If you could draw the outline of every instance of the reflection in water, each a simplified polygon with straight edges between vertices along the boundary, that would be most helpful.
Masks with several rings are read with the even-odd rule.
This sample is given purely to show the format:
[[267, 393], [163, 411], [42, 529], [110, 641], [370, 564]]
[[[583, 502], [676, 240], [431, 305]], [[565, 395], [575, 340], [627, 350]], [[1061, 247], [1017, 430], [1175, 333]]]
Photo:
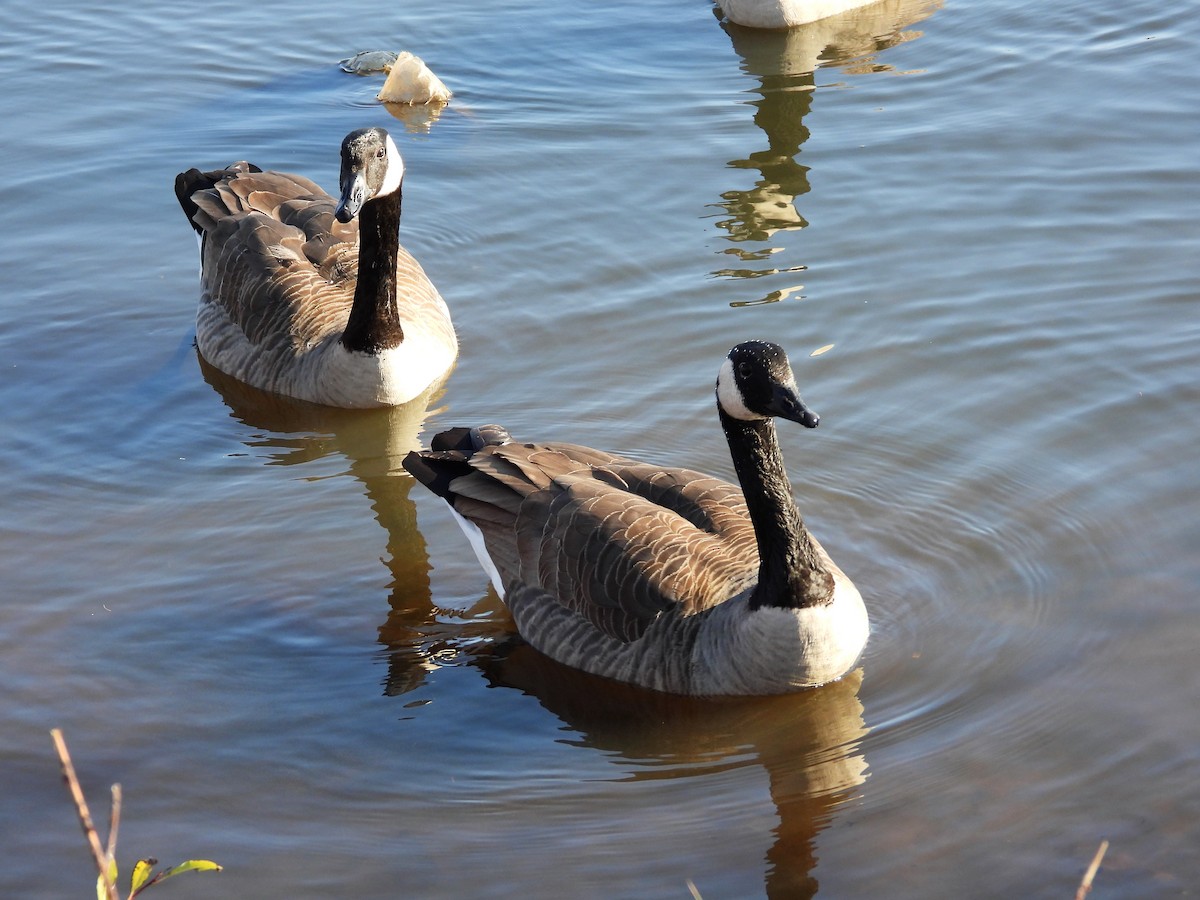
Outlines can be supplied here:
[[[885, 0], [799, 27], [778, 31], [747, 28], [726, 22], [722, 24], [742, 62], [743, 71], [758, 78], [761, 98], [748, 104], [755, 107], [754, 123], [767, 135], [767, 148], [728, 163], [731, 169], [755, 169], [761, 176], [750, 189], [725, 191], [718, 205], [729, 215], [716, 223], [735, 246], [723, 250], [743, 263], [763, 262], [784, 248], [777, 246], [744, 246], [750, 243], [765, 245], [776, 232], [802, 229], [808, 224], [795, 205], [795, 199], [809, 192], [808, 169], [796, 159], [809, 134], [803, 120], [811, 108], [817, 67], [837, 66], [850, 73], [891, 70], [875, 62], [873, 54], [920, 36], [920, 32], [902, 32], [904, 28], [931, 15], [941, 0]], [[738, 267], [716, 270], [716, 276], [750, 278], [804, 271], [804, 264], [785, 267]], [[758, 300], [735, 302], [735, 306], [779, 301], [803, 289], [801, 284], [774, 290]]]
[[412, 133], [428, 133], [440, 117], [447, 104], [443, 101], [434, 101], [424, 104], [414, 104], [379, 101], [389, 114], [404, 124], [407, 132]]
[[854, 797], [867, 775], [867, 764], [858, 747], [866, 731], [858, 698], [861, 670], [856, 670], [837, 683], [801, 693], [777, 697], [703, 699], [662, 694], [580, 672], [555, 662], [516, 638], [502, 650], [475, 659], [493, 685], [517, 688], [535, 697], [547, 709], [580, 735], [579, 745], [603, 751], [635, 781], [703, 777], [748, 766], [762, 766], [768, 777], [771, 797], [778, 815], [773, 842], [766, 852], [766, 895], [773, 898], [804, 898], [816, 895], [817, 884], [811, 873], [816, 862], [815, 839], [842, 803]]
[[480, 608], [466, 612], [436, 608], [432, 602], [428, 551], [416, 521], [416, 508], [409, 494], [414, 481], [400, 466], [408, 451], [419, 447], [418, 436], [431, 404], [440, 394], [442, 383], [436, 383], [407, 405], [382, 409], [352, 410], [324, 407], [261, 391], [233, 379], [198, 357], [205, 380], [217, 390], [237, 420], [263, 433], [245, 441], [248, 447], [269, 452], [269, 465], [298, 465], [337, 453], [347, 459], [350, 473], [362, 483], [375, 515], [387, 534], [386, 564], [391, 574], [388, 617], [379, 629], [379, 641], [390, 649], [387, 692], [400, 694], [419, 686], [445, 655], [457, 657], [461, 647], [485, 635], [498, 638], [508, 631], [494, 619], [506, 617], [497, 604], [480, 603]]

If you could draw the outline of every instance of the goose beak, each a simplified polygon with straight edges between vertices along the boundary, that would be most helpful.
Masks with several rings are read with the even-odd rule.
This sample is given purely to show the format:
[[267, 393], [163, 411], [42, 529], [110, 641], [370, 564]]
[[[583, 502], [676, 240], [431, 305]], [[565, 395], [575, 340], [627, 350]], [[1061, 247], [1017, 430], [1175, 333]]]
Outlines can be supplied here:
[[767, 409], [772, 415], [798, 423], [808, 428], [815, 428], [819, 423], [819, 416], [805, 405], [795, 388], [789, 385], [776, 385], [773, 390], [771, 398], [767, 405]]
[[367, 184], [361, 173], [354, 173], [343, 179], [343, 192], [334, 214], [336, 219], [342, 223], [348, 223], [359, 213], [367, 197], [368, 191]]

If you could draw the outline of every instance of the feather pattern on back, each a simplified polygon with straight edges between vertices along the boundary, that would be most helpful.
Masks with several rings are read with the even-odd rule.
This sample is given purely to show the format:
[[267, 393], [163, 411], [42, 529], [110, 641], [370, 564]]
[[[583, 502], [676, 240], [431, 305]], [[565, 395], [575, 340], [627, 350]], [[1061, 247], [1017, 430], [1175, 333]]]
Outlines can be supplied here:
[[[608, 635], [623, 641], [635, 640], [668, 608], [687, 616], [727, 599], [753, 582], [758, 566], [754, 535], [737, 487], [686, 469], [663, 469], [571, 444], [505, 444], [487, 448], [471, 457], [472, 472], [451, 482], [456, 495], [474, 500], [468, 518], [485, 515], [493, 522], [501, 517], [475, 504], [490, 505], [513, 516], [503, 523], [518, 534], [515, 558], [494, 560], [505, 582], [537, 584]], [[492, 540], [489, 552], [501, 542]]]

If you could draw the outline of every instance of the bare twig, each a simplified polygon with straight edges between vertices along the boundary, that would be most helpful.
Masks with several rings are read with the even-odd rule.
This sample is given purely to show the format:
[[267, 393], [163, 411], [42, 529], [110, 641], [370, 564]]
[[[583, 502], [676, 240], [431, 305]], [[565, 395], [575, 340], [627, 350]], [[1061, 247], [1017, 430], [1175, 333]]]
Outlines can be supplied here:
[[120, 784], [112, 784], [111, 791], [110, 827], [106, 850], [106, 866], [110, 866], [115, 857], [115, 853], [122, 803], [122, 792]]
[[59, 757], [65, 782], [75, 804], [82, 828], [98, 870], [101, 881], [105, 886], [109, 900], [119, 900], [115, 885], [109, 877], [109, 866], [98, 834], [96, 830], [62, 734], [61, 729], [51, 729], [51, 735]]
[[1083, 900], [1091, 889], [1093, 880], [1098, 871], [1109, 844], [1108, 840], [1103, 840], [1100, 845], [1083, 877], [1075, 896], [1075, 900]]

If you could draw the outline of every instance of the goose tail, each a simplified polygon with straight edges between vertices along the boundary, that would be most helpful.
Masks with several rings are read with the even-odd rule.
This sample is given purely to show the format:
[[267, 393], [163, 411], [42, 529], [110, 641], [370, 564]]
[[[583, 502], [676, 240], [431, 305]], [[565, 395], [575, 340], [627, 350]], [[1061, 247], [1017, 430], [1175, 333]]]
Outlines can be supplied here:
[[195, 167], [176, 175], [174, 186], [176, 196], [189, 223], [198, 234], [202, 234], [202, 228], [195, 218], [200, 209], [192, 197], [198, 191], [212, 189], [231, 175], [239, 173], [257, 173], [262, 172], [261, 168], [245, 161], [240, 161], [224, 169], [203, 172]]
[[[510, 508], [520, 497], [475, 470], [470, 461], [473, 455], [487, 447], [509, 443], [512, 439], [506, 429], [495, 424], [471, 428], [459, 427], [439, 433], [432, 439], [430, 451], [410, 451], [401, 464], [415, 479], [446, 502], [455, 520], [467, 538], [480, 564], [500, 598], [505, 596], [506, 584], [500, 566], [514, 567], [516, 561], [509, 558], [514, 550], [502, 536], [511, 531], [516, 512]], [[500, 563], [493, 555], [494, 549], [500, 553]], [[487, 533], [493, 534], [493, 541], [489, 542]]]
[[431, 449], [438, 451], [458, 451], [464, 453], [467, 457], [487, 446], [496, 446], [513, 441], [511, 434], [503, 426], [492, 424], [474, 427], [462, 427], [452, 428], [435, 435], [431, 442]]
[[401, 464], [414, 478], [453, 507], [455, 493], [451, 486], [452, 481], [473, 472], [469, 460], [477, 452], [488, 446], [495, 446], [510, 442], [512, 438], [506, 429], [498, 425], [485, 425], [476, 427], [455, 427], [436, 434], [431, 441], [431, 450], [422, 452], [410, 451]]

